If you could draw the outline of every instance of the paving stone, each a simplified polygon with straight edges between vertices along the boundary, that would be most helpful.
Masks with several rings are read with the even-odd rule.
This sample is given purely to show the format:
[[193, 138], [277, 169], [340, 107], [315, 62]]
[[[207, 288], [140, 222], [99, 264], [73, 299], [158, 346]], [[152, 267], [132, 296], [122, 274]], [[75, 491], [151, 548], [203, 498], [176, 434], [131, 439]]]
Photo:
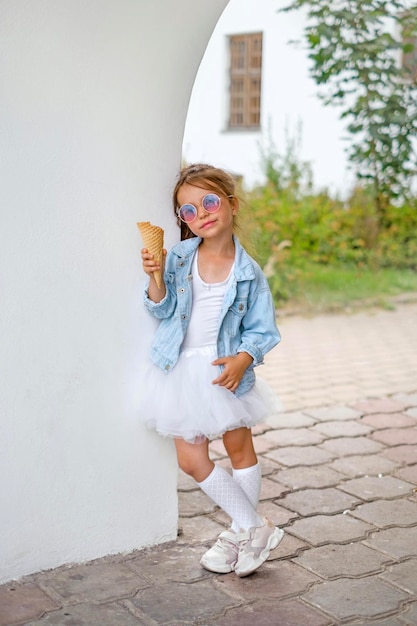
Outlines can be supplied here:
[[211, 456], [214, 452], [215, 453], [217, 458], [220, 458], [228, 456], [224, 446], [223, 441], [222, 439], [216, 439], [212, 441], [211, 440], [209, 447], [209, 451]]
[[326, 582], [315, 586], [304, 595], [303, 599], [340, 620], [367, 618], [382, 616], [387, 613], [400, 609], [401, 603], [410, 598], [407, 593], [390, 585], [377, 577], [363, 578], [358, 580], [346, 578]]
[[417, 600], [410, 605], [406, 608], [409, 609], [400, 614], [401, 624], [405, 624], [408, 626], [415, 626], [417, 623]]
[[417, 508], [416, 504], [406, 499], [380, 500], [361, 505], [354, 510], [350, 511], [350, 515], [368, 522], [378, 527], [382, 528], [392, 526], [411, 526], [417, 523]]
[[324, 440], [324, 436], [308, 428], [296, 428], [292, 429], [288, 429], [272, 430], [265, 434], [265, 438], [271, 442], [271, 447], [284, 446], [290, 446], [292, 445], [296, 446], [311, 445], [322, 442]]
[[398, 559], [406, 557], [417, 556], [417, 527], [411, 527], [409, 528], [392, 528], [373, 533], [364, 541], [366, 545]]
[[268, 557], [268, 561], [275, 561], [279, 559], [284, 559], [296, 557], [301, 551], [309, 548], [310, 546], [308, 544], [296, 537], [287, 533], [285, 533], [283, 538], [278, 547], [270, 553], [270, 556]]
[[358, 421], [351, 420], [349, 421], [328, 421], [315, 424], [310, 430], [318, 432], [328, 437], [354, 437], [369, 434], [372, 430], [370, 427]]
[[414, 418], [415, 419], [417, 419], [417, 407], [415, 406], [411, 408], [408, 408], [405, 412], [407, 416], [410, 416]]
[[406, 409], [407, 405], [402, 402], [388, 398], [375, 398], [366, 400], [353, 404], [352, 407], [358, 411], [365, 414], [378, 413], [391, 413], [400, 412]]
[[[217, 537], [225, 528], [207, 516], [197, 516], [189, 518], [179, 518], [179, 525], [181, 542], [186, 543], [212, 542], [216, 540]], [[230, 525], [230, 518], [228, 518], [228, 525]]]
[[411, 393], [402, 393], [394, 394], [393, 397], [394, 400], [398, 401], [407, 406], [417, 406], [417, 392], [413, 392]]
[[188, 492], [178, 492], [178, 499], [179, 515], [182, 517], [189, 517], [206, 514], [213, 512], [216, 507], [215, 503], [200, 489], [196, 491]]
[[401, 563], [395, 564], [389, 567], [381, 577], [386, 580], [392, 583], [408, 592], [417, 596], [417, 559], [411, 559]]
[[341, 405], [330, 406], [317, 408], [313, 409], [307, 409], [306, 412], [307, 415], [312, 417], [317, 420], [323, 421], [348, 420], [353, 420], [357, 419], [361, 416], [361, 412], [353, 408]]
[[272, 429], [288, 428], [292, 428], [308, 427], [314, 424], [315, 420], [302, 412], [297, 411], [295, 412], [289, 412], [277, 414], [267, 419], [266, 422]]
[[81, 604], [65, 608], [46, 615], [41, 619], [26, 623], [25, 626], [128, 626], [149, 626], [149, 620], [143, 621], [133, 615], [122, 605], [115, 603], [102, 605], [92, 604]]
[[400, 428], [414, 426], [415, 424], [415, 419], [403, 413], [378, 413], [376, 414], [366, 415], [361, 421], [374, 429], [395, 428]]
[[98, 561], [71, 567], [66, 567], [35, 575], [32, 579], [46, 590], [52, 589], [62, 599], [64, 605], [74, 603], [99, 603], [133, 595], [140, 589], [146, 588], [149, 584], [139, 575], [131, 571], [125, 564], [110, 561]]
[[417, 463], [417, 445], [401, 445], [384, 451], [384, 456], [394, 461], [407, 465], [413, 465]]
[[328, 617], [322, 615], [314, 609], [307, 606], [298, 600], [285, 600], [278, 603], [274, 602], [257, 602], [251, 605], [239, 607], [228, 611], [225, 617], [216, 620], [215, 626], [297, 626], [303, 625], [314, 626], [326, 626], [332, 623]]
[[235, 575], [231, 576], [216, 577], [215, 584], [226, 590], [234, 596], [242, 601], [249, 602], [258, 601], [261, 597], [263, 600], [278, 599], [287, 596], [301, 594], [305, 592], [313, 582], [319, 581], [318, 577], [288, 560], [278, 561], [268, 561], [252, 575], [244, 578], [240, 578]]
[[295, 492], [288, 494], [279, 501], [281, 505], [295, 511], [301, 515], [310, 515], [320, 513], [333, 513], [342, 512], [348, 509], [362, 501], [350, 495], [344, 494], [340, 491], [334, 488], [327, 488], [325, 489], [308, 489]]
[[125, 605], [137, 609], [154, 620], [158, 623], [171, 622], [178, 622], [182, 624], [188, 621], [192, 623], [204, 619], [212, 619], [223, 614], [226, 609], [237, 606], [241, 603], [223, 592], [220, 587], [216, 588], [210, 579], [187, 584], [165, 582], [153, 585], [145, 591], [140, 591], [135, 598], [125, 602]]
[[283, 484], [295, 489], [306, 488], [323, 488], [339, 484], [345, 477], [340, 473], [330, 468], [329, 464], [313, 467], [297, 467], [278, 471], [275, 475], [271, 477], [272, 481], [276, 479]]
[[266, 454], [266, 457], [275, 460], [281, 464], [287, 466], [292, 466], [305, 465], [309, 466], [314, 465], [318, 465], [332, 460], [334, 457], [331, 453], [325, 450], [322, 450], [317, 447], [307, 446], [301, 447], [295, 446], [293, 447], [285, 447], [271, 451]]
[[389, 617], [384, 619], [370, 620], [365, 619], [365, 620], [361, 619], [360, 622], [356, 621], [352, 624], [360, 624], [362, 626], [404, 626], [404, 622], [398, 618], [394, 617]]
[[297, 513], [289, 510], [277, 504], [277, 502], [265, 501], [260, 503], [257, 510], [260, 515], [268, 517], [275, 525], [280, 526], [286, 525], [289, 521], [297, 517]]
[[255, 451], [257, 455], [263, 454], [265, 452], [277, 446], [277, 444], [267, 438], [267, 433], [261, 436], [257, 436], [253, 438], [254, 446]]
[[149, 585], [161, 582], [162, 580], [183, 583], [188, 583], [197, 581], [210, 576], [209, 572], [202, 568], [200, 564], [201, 557], [207, 548], [201, 545], [197, 546], [185, 545], [179, 542], [167, 547], [158, 547], [158, 549], [143, 550], [138, 556], [125, 562], [125, 565], [134, 572], [140, 575]]
[[407, 467], [397, 470], [395, 473], [396, 477], [407, 482], [417, 484], [417, 464], [412, 466]]
[[320, 444], [320, 447], [337, 457], [353, 455], [357, 455], [374, 454], [379, 452], [385, 447], [381, 444], [364, 437], [342, 437], [327, 440]]
[[260, 501], [277, 498], [288, 491], [288, 487], [282, 485], [276, 481], [267, 478], [263, 478], [261, 485]]
[[369, 549], [360, 542], [356, 542], [348, 545], [326, 545], [301, 552], [294, 562], [303, 566], [314, 573], [322, 577], [329, 579], [334, 579], [344, 577], [354, 578], [377, 573], [384, 570], [384, 565], [390, 561], [390, 558], [374, 550]]
[[349, 456], [343, 457], [332, 462], [329, 466], [337, 471], [342, 473], [350, 477], [358, 477], [364, 475], [368, 476], [371, 475], [387, 474], [393, 472], [398, 466], [398, 464], [380, 455], [369, 455], [365, 456], [359, 455], [357, 456]]
[[271, 428], [269, 425], [264, 422], [265, 423], [260, 423], [252, 427], [251, 430], [253, 436], [261, 435], [270, 430]]
[[369, 524], [356, 519], [346, 514], [340, 514], [336, 515], [319, 515], [298, 520], [295, 521], [286, 531], [315, 546], [331, 543], [344, 543], [365, 538], [369, 532], [376, 528]]
[[371, 437], [375, 440], [379, 441], [389, 446], [395, 446], [403, 444], [417, 444], [417, 428], [415, 427], [413, 428], [391, 428], [383, 430], [380, 430], [372, 434]]
[[35, 619], [41, 616], [45, 612], [60, 608], [58, 603], [53, 602], [35, 583], [16, 583], [18, 582], [0, 586], [0, 626], [10, 626], [31, 619]]
[[395, 498], [399, 496], [411, 495], [413, 492], [413, 485], [400, 480], [391, 476], [372, 477], [366, 476], [359, 478], [350, 480], [340, 485], [338, 488], [352, 494], [363, 500], [372, 500], [378, 498]]
[[259, 462], [261, 466], [262, 476], [268, 476], [276, 472], [280, 467], [280, 465], [272, 460], [268, 459], [267, 460], [264, 456], [260, 456], [259, 458], [258, 456], [258, 462]]

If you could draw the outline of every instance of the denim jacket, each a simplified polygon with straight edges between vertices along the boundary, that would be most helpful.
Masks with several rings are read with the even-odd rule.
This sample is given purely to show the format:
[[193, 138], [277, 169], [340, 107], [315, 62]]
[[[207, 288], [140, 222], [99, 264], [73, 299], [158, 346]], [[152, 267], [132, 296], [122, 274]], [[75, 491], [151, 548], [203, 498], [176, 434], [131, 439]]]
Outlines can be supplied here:
[[[253, 362], [246, 370], [235, 393], [239, 396], [246, 392], [253, 386], [255, 379], [254, 367], [262, 363], [265, 354], [273, 348], [280, 340], [280, 334], [276, 326], [274, 305], [267, 281], [260, 267], [246, 252], [234, 236], [235, 251], [234, 275], [227, 288], [220, 315], [217, 342], [217, 353], [219, 358], [234, 355], [243, 351], [252, 356]], [[144, 302], [147, 309], [154, 317], [161, 320], [152, 342], [151, 357], [153, 363], [168, 373], [176, 364], [188, 326], [192, 307], [192, 261], [202, 238], [195, 237], [183, 241], [174, 246], [167, 255], [164, 276], [166, 288], [166, 295], [158, 304], [150, 300], [146, 288]]]

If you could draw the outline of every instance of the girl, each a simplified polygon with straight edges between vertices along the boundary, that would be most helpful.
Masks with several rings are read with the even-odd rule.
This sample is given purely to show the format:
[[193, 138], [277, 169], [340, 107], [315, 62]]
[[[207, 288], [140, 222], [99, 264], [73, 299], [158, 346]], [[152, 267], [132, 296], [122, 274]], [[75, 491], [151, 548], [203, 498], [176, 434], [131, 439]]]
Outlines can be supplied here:
[[[194, 478], [205, 493], [233, 519], [231, 529], [221, 533], [215, 545], [202, 556], [201, 565], [208, 570], [220, 573], [234, 572], [241, 577], [249, 575], [263, 563], [282, 538], [284, 532], [265, 518], [260, 518], [256, 512], [261, 484], [261, 469], [256, 457], [250, 428], [274, 410], [271, 391], [263, 381], [255, 380], [254, 367], [262, 363], [264, 355], [279, 342], [271, 293], [261, 269], [242, 247], [234, 234], [235, 219], [239, 208], [234, 179], [227, 173], [210, 165], [196, 164], [181, 169], [173, 194], [174, 211], [181, 229], [181, 241], [163, 256], [164, 281], [159, 289], [152, 274], [159, 266], [146, 248], [142, 250], [143, 269], [150, 279], [145, 294], [145, 306], [160, 322], [152, 344], [150, 369], [146, 378], [146, 397], [142, 408], [149, 426], [163, 435], [174, 437], [179, 467]], [[232, 475], [211, 461], [209, 454], [209, 440], [221, 435], [232, 466]]]

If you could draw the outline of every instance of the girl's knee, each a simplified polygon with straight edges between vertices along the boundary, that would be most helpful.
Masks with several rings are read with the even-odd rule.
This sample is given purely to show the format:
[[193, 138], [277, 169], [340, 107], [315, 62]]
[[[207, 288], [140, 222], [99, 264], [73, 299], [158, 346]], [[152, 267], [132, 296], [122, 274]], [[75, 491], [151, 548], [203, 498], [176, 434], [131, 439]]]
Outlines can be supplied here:
[[179, 459], [178, 462], [180, 469], [185, 473], [193, 478], [197, 483], [201, 482], [207, 478], [211, 473], [213, 471], [214, 465], [211, 461], [207, 459], [204, 463], [198, 462], [194, 459]]
[[193, 478], [198, 482], [200, 482], [206, 478], [213, 469], [214, 465], [209, 458], [208, 451], [208, 443], [206, 442], [200, 444], [188, 444], [182, 441], [176, 441], [177, 458], [180, 469], [185, 473]]
[[257, 463], [257, 457], [254, 448], [251, 430], [244, 428], [233, 431], [226, 432], [223, 438], [224, 445], [233, 467], [248, 467]]

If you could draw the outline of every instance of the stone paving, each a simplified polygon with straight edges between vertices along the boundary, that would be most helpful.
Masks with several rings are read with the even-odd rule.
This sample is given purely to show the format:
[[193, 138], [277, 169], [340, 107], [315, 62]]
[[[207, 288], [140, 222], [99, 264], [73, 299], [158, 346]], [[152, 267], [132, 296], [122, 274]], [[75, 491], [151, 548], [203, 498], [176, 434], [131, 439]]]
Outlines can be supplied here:
[[[285, 408], [253, 431], [263, 474], [260, 511], [286, 530], [284, 539], [265, 565], [251, 576], [240, 580], [235, 574], [215, 575], [199, 567], [200, 556], [230, 521], [183, 473], [179, 472], [179, 536], [177, 542], [37, 574], [0, 586], [0, 626], [131, 626], [163, 624], [173, 626], [323, 626], [343, 624], [417, 625], [417, 304], [401, 304], [393, 311], [361, 312], [356, 314], [283, 319], [280, 324], [284, 338], [281, 358], [279, 349], [270, 354], [261, 374], [272, 383], [285, 402]], [[230, 466], [220, 439], [211, 443], [212, 458], [226, 468]]]

